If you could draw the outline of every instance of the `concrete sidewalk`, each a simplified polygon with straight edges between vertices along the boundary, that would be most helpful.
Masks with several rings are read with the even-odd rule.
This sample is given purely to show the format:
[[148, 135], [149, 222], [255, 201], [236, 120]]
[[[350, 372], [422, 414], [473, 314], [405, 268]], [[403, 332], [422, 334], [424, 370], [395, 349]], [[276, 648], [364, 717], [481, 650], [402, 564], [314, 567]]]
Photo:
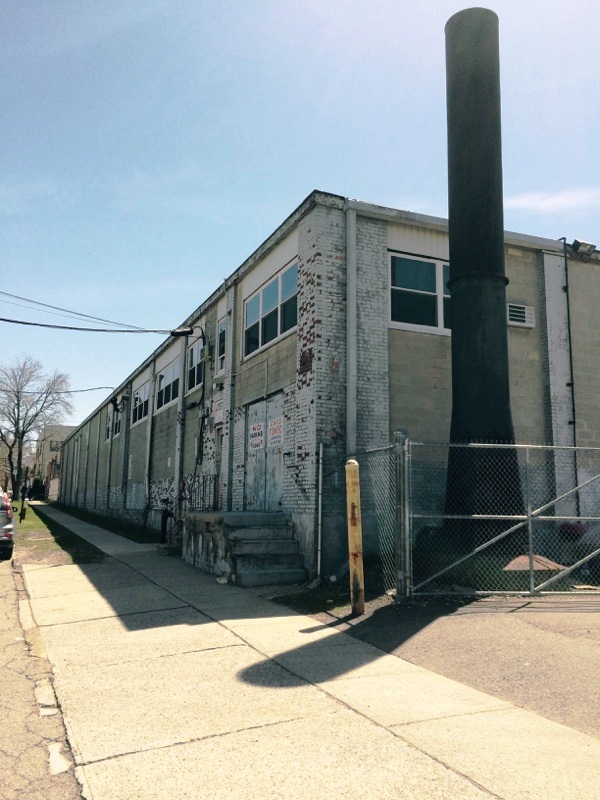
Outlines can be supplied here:
[[42, 511], [113, 557], [97, 564], [54, 567], [23, 567], [34, 624], [39, 627], [54, 671], [55, 686], [86, 797], [96, 800], [211, 798], [297, 798], [307, 793], [316, 798], [409, 798], [415, 800], [495, 798], [549, 800], [600, 799], [600, 741], [407, 662], [238, 587], [221, 584], [178, 559], [158, 555], [153, 546], [139, 545], [47, 507]]

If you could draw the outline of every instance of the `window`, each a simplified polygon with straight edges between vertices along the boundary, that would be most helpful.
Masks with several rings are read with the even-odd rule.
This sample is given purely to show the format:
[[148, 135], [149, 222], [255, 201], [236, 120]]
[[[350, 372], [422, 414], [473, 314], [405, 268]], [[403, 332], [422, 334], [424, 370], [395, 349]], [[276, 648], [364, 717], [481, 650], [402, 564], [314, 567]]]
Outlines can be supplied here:
[[244, 311], [244, 357], [265, 346], [296, 326], [297, 322], [297, 263], [295, 263], [267, 284], [258, 292], [246, 301]]
[[113, 415], [113, 436], [115, 437], [119, 435], [121, 430], [121, 416], [120, 412], [116, 411]]
[[148, 416], [149, 408], [149, 380], [139, 387], [133, 392], [132, 423], [133, 424]]
[[106, 422], [105, 433], [105, 441], [109, 441], [111, 437], [112, 423], [112, 411], [110, 407], [107, 410]]
[[411, 329], [447, 331], [451, 328], [451, 316], [450, 293], [447, 287], [449, 276], [449, 265], [441, 261], [420, 259], [398, 255], [391, 255], [391, 321]]
[[223, 318], [218, 323], [217, 357], [217, 372], [221, 372], [225, 370], [226, 339], [227, 319]]
[[204, 380], [204, 362], [202, 358], [203, 340], [198, 340], [193, 345], [188, 348], [187, 373], [187, 382], [186, 391], [189, 391], [202, 384]]
[[156, 411], [177, 398], [179, 394], [179, 358], [178, 357], [158, 374], [156, 400]]

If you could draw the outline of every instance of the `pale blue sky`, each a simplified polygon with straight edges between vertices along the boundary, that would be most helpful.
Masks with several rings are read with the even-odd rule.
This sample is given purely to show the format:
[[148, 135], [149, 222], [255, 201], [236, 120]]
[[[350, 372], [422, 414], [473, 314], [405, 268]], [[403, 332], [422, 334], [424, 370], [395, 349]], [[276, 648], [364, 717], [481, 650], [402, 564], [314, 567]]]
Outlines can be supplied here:
[[[447, 214], [444, 25], [451, 15], [469, 4], [446, 0], [171, 0], [0, 0], [0, 74], [2, 146], [0, 150], [0, 262], [5, 292], [146, 328], [176, 328], [315, 188], [371, 202], [439, 216]], [[600, 242], [600, 48], [595, 44], [600, 26], [600, 5], [594, 0], [499, 0], [487, 3], [500, 17], [505, 209], [505, 228], [528, 234]], [[58, 368], [70, 374], [72, 389], [118, 384], [163, 341], [161, 336], [59, 332], [0, 323], [5, 361], [24, 352], [38, 357], [48, 372]], [[2, 295], [2, 317], [69, 325], [69, 320], [13, 305]], [[72, 423], [79, 422], [107, 397], [107, 392], [76, 394]]]

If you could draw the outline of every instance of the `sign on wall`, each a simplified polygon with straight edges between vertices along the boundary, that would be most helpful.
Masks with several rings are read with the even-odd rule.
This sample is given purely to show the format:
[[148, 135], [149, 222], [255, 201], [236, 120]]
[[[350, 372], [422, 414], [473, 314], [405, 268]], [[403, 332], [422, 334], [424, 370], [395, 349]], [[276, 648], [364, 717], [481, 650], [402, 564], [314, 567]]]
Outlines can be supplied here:
[[264, 440], [264, 424], [260, 421], [249, 426], [249, 439], [248, 446], [249, 450], [256, 450], [264, 448], [265, 443]]
[[275, 447], [283, 445], [283, 416], [279, 416], [268, 420], [267, 447]]
[[225, 400], [218, 400], [214, 405], [214, 411], [213, 418], [215, 424], [223, 423], [225, 418]]

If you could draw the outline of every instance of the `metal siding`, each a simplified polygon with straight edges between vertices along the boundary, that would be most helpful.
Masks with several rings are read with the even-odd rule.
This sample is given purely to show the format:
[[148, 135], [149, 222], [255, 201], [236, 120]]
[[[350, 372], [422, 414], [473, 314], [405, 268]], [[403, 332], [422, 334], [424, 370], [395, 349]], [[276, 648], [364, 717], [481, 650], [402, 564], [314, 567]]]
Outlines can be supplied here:
[[448, 233], [411, 226], [388, 224], [388, 248], [391, 250], [410, 253], [448, 260], [449, 254]]

